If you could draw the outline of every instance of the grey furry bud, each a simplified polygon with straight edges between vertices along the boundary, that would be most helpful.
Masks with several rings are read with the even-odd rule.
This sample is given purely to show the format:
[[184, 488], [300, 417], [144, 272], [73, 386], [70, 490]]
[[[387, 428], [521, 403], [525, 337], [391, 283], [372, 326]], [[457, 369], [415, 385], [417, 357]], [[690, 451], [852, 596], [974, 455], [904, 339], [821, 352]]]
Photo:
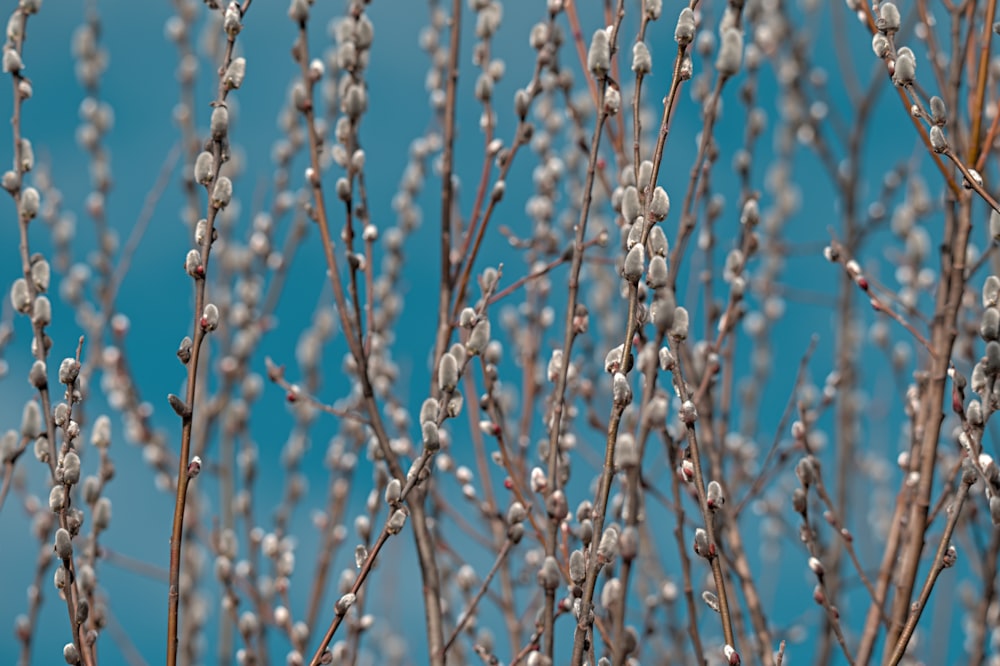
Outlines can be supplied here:
[[623, 190], [621, 205], [621, 212], [624, 219], [627, 224], [632, 224], [638, 218], [641, 213], [641, 205], [637, 188], [632, 185], [630, 185]]
[[700, 556], [705, 558], [709, 558], [711, 554], [711, 549], [708, 535], [705, 529], [701, 528], [697, 528], [695, 533], [694, 546], [694, 552]]
[[930, 100], [930, 104], [931, 118], [934, 123], [942, 126], [946, 124], [947, 118], [947, 108], [942, 98], [933, 95]]
[[717, 70], [722, 77], [730, 77], [738, 73], [742, 62], [743, 44], [743, 37], [741, 32], [735, 28], [727, 28], [722, 34], [721, 44], [715, 64]]
[[943, 129], [939, 126], [935, 125], [930, 129], [929, 133], [930, 143], [933, 150], [937, 153], [942, 153], [948, 150], [949, 144]]
[[95, 529], [100, 530], [104, 530], [108, 528], [111, 518], [111, 500], [106, 497], [101, 497], [94, 506], [93, 521]]
[[913, 53], [908, 47], [901, 47], [897, 52], [894, 68], [893, 81], [897, 86], [906, 86], [910, 85], [914, 82], [916, 67], [916, 61]]
[[889, 55], [891, 51], [891, 45], [889, 40], [883, 33], [875, 33], [872, 38], [872, 49], [874, 53], [878, 58], [883, 59]]
[[356, 600], [356, 595], [352, 593], [346, 593], [339, 598], [335, 605], [335, 611], [337, 615], [341, 616], [345, 615], [354, 604]]
[[1000, 310], [996, 307], [988, 307], [984, 310], [979, 331], [981, 337], [986, 341], [994, 341], [1000, 339]]
[[37, 325], [44, 326], [51, 324], [51, 303], [46, 296], [40, 295], [34, 301], [32, 309], [32, 322]]
[[631, 68], [634, 73], [638, 75], [644, 75], [651, 72], [651, 56], [648, 48], [645, 43], [640, 41], [635, 43], [632, 50], [633, 59]]
[[479, 355], [485, 350], [490, 340], [490, 321], [483, 319], [475, 325], [466, 344], [466, 348], [469, 353], [473, 355]]
[[527, 517], [527, 513], [524, 506], [520, 502], [516, 501], [512, 503], [507, 512], [506, 521], [508, 525], [512, 525], [523, 522]]
[[[984, 307], [996, 306], [1000, 300], [1000, 277], [993, 275], [989, 275], [984, 282], [982, 294], [982, 302]], [[1000, 215], [995, 212], [993, 214], [1000, 218]]]
[[61, 485], [54, 485], [50, 491], [49, 500], [49, 510], [56, 514], [66, 507], [66, 497], [65, 486]]
[[229, 89], [236, 89], [240, 88], [245, 77], [246, 65], [246, 60], [242, 57], [234, 59], [227, 68], [223, 78], [224, 85]]
[[557, 562], [553, 556], [547, 556], [544, 561], [542, 566], [538, 574], [538, 582], [545, 590], [554, 590], [558, 588], [561, 580], [561, 576], [559, 570]]
[[191, 249], [187, 254], [185, 260], [185, 270], [191, 277], [198, 278], [204, 277], [205, 271], [202, 261], [201, 253], [196, 249]]
[[215, 304], [211, 303], [205, 305], [202, 316], [200, 320], [200, 324], [203, 330], [208, 331], [213, 331], [217, 329], [219, 323], [220, 315], [218, 308]]
[[209, 185], [215, 177], [215, 163], [214, 156], [209, 151], [203, 151], [197, 156], [193, 170], [193, 175], [196, 182], [202, 185]]
[[213, 140], [218, 141], [223, 141], [226, 137], [228, 133], [229, 121], [228, 109], [224, 106], [219, 105], [215, 107], [211, 115], [210, 124], [210, 133]]
[[22, 191], [19, 210], [21, 218], [25, 220], [30, 220], [37, 216], [40, 208], [40, 195], [37, 189], [31, 187], [27, 187]]
[[669, 252], [669, 245], [665, 233], [661, 227], [657, 226], [653, 226], [650, 230], [647, 239], [647, 245], [651, 255], [656, 256], [666, 257]]
[[879, 7], [880, 19], [878, 22], [878, 29], [885, 33], [890, 35], [898, 32], [901, 22], [900, 12], [894, 3], [890, 2], [882, 2]]
[[51, 274], [51, 270], [48, 261], [40, 259], [31, 264], [30, 274], [32, 282], [38, 292], [46, 292], [49, 286]]
[[627, 253], [624, 261], [622, 273], [624, 278], [631, 284], [636, 284], [642, 275], [644, 270], [645, 258], [644, 247], [640, 244], [636, 244]]
[[666, 259], [662, 256], [658, 255], [654, 255], [650, 261], [646, 276], [646, 285], [655, 290], [668, 286], [669, 274]]
[[59, 375], [59, 383], [68, 385], [74, 383], [79, 375], [81, 364], [75, 358], [69, 357], [64, 359], [60, 364], [58, 375]]
[[679, 340], [683, 340], [687, 338], [689, 329], [689, 315], [687, 310], [683, 307], [677, 307], [674, 312], [674, 320], [669, 332], [671, 337]]
[[387, 524], [387, 529], [388, 533], [394, 535], [399, 533], [405, 524], [407, 516], [403, 509], [397, 509], [390, 518]]
[[618, 530], [613, 526], [609, 526], [603, 533], [600, 540], [597, 553], [599, 562], [607, 563], [613, 561], [617, 555], [618, 549]]
[[47, 387], [47, 370], [45, 362], [40, 360], [35, 360], [29, 372], [29, 383], [35, 388], [41, 390]]
[[650, 219], [654, 222], [659, 222], [666, 218], [669, 213], [670, 207], [670, 202], [669, 197], [662, 187], [658, 186], [654, 190], [652, 200], [649, 207], [649, 213]]
[[614, 404], [621, 407], [627, 406], [632, 400], [632, 390], [627, 378], [624, 374], [619, 372], [614, 374], [613, 381], [612, 392]]
[[386, 485], [385, 496], [385, 500], [388, 505], [395, 506], [400, 501], [401, 495], [401, 483], [399, 479], [394, 478]]
[[589, 70], [594, 74], [599, 77], [606, 75], [610, 69], [610, 48], [609, 37], [607, 33], [604, 29], [598, 29], [593, 35], [587, 57], [587, 65]]
[[682, 47], [686, 46], [692, 42], [694, 38], [696, 29], [695, 15], [693, 11], [690, 7], [684, 7], [679, 14], [674, 34], [675, 41]]
[[721, 485], [718, 481], [713, 480], [708, 483], [706, 494], [706, 502], [709, 509], [715, 511], [722, 507], [725, 502], [725, 497], [723, 493]]
[[448, 393], [453, 392], [456, 388], [459, 377], [458, 360], [449, 352], [443, 355], [439, 363], [438, 372], [438, 381], [440, 390]]
[[437, 425], [432, 421], [425, 421], [421, 425], [423, 445], [426, 450], [431, 452], [436, 451], [440, 448], [440, 435]]
[[367, 107], [367, 93], [361, 84], [352, 84], [347, 89], [341, 103], [341, 110], [350, 120], [355, 120], [361, 116], [365, 111]]
[[578, 585], [584, 581], [586, 576], [586, 569], [584, 556], [582, 550], [575, 550], [570, 554], [569, 567], [570, 578], [573, 582]]
[[24, 67], [23, 62], [20, 55], [16, 49], [12, 47], [8, 47], [4, 51], [2, 62], [3, 71], [6, 72], [16, 74]]
[[54, 549], [57, 557], [62, 560], [69, 560], [72, 556], [73, 549], [70, 534], [65, 528], [60, 528], [55, 532]]
[[231, 180], [225, 176], [220, 176], [217, 180], [212, 195], [211, 200], [212, 206], [219, 209], [227, 207], [231, 200], [233, 192], [233, 186]]
[[11, 287], [10, 298], [13, 308], [18, 312], [26, 315], [31, 309], [31, 295], [27, 281], [23, 278], [17, 278], [13, 283]]

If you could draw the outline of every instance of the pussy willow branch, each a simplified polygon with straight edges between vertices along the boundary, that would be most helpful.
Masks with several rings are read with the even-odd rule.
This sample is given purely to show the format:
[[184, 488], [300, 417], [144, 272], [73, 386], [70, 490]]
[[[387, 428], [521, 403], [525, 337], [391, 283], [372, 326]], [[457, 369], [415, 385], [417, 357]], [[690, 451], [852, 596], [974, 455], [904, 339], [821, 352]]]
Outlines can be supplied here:
[[[589, 158], [573, 252], [573, 258], [568, 281], [568, 295], [565, 318], [563, 348], [563, 362], [557, 379], [551, 425], [549, 430], [548, 483], [549, 492], [556, 492], [559, 482], [559, 438], [566, 397], [567, 380], [573, 344], [577, 334], [574, 322], [579, 292], [579, 277], [583, 263], [586, 232], [598, 160], [601, 135], [608, 113], [603, 108], [608, 83], [606, 75], [598, 78], [597, 116], [591, 141]], [[547, 590], [543, 610], [543, 654], [552, 660], [554, 648], [555, 590]], [[546, 556], [555, 556], [558, 525], [555, 520], [550, 520], [545, 545]], [[582, 663], [584, 637], [577, 628], [578, 638], [574, 641], [573, 664]], [[581, 605], [581, 619], [590, 611]], [[600, 533], [595, 530], [598, 539]]]
[[[707, 503], [704, 474], [701, 461], [701, 454], [694, 422], [686, 425], [687, 442], [691, 452], [691, 460], [694, 470], [694, 483], [699, 505], [710, 545], [718, 548], [718, 542], [712, 513]], [[715, 582], [724, 637], [727, 645], [737, 648], [729, 606], [728, 596], [725, 585], [725, 578], [722, 570], [720, 553], [708, 558]], [[681, 340], [674, 339], [672, 345], [675, 349], [676, 361], [672, 370], [674, 386], [682, 402], [691, 399], [685, 383], [682, 366], [683, 344]]]
[[970, 489], [977, 478], [975, 472], [964, 474], [955, 499], [949, 510], [948, 520], [943, 534], [939, 542], [937, 550], [918, 600], [910, 610], [908, 619], [894, 647], [891, 655], [887, 662], [888, 666], [895, 666], [902, 660], [911, 637], [927, 604], [936, 581], [941, 572], [948, 566], [943, 563], [950, 546], [951, 538], [959, 519]]
[[[197, 396], [199, 367], [203, 342], [207, 332], [200, 322], [206, 301], [206, 284], [205, 277], [209, 264], [214, 233], [214, 223], [219, 209], [209, 200], [206, 215], [207, 223], [205, 236], [200, 249], [204, 271], [200, 277], [194, 279], [195, 304], [193, 321], [191, 356], [187, 363], [188, 370], [185, 412], [182, 417], [182, 429], [175, 504], [170, 544], [170, 560], [168, 590], [167, 666], [176, 666], [178, 645], [181, 551], [184, 532], [184, 523], [188, 484], [192, 478], [188, 471], [191, 453], [193, 420]], [[230, 90], [222, 75], [231, 64], [236, 35], [229, 35], [220, 71], [216, 103], [223, 106]], [[215, 139], [212, 144], [214, 175], [206, 190], [209, 199], [219, 177], [222, 165], [223, 144]], [[245, 0], [240, 9], [241, 17], [245, 15], [253, 0]]]
[[[990, 49], [994, 26], [994, 19], [996, 8], [996, 0], [987, 0], [984, 17], [982, 21], [982, 33], [980, 39], [980, 48], [975, 89], [971, 104], [972, 126], [967, 159], [971, 164], [976, 164], [979, 156], [980, 142], [986, 95], [986, 87], [989, 71]], [[989, 152], [991, 147], [987, 143], [984, 147], [984, 152]], [[970, 28], [974, 25], [970, 21]]]
[[514, 544], [515, 543], [508, 539], [502, 545], [500, 551], [497, 555], [493, 564], [487, 575], [483, 580], [476, 594], [463, 612], [452, 633], [446, 642], [443, 649], [446, 654], [473, 615], [480, 601], [486, 592], [491, 581], [504, 562]]
[[452, 332], [452, 323], [449, 316], [454, 285], [451, 278], [451, 239], [454, 199], [454, 185], [453, 181], [455, 126], [456, 122], [457, 88], [459, 69], [458, 65], [460, 42], [462, 1], [453, 0], [450, 24], [449, 47], [445, 101], [444, 133], [441, 172], [440, 268], [439, 297], [436, 336], [433, 356], [432, 387], [435, 392], [438, 384], [438, 361], [445, 352]]

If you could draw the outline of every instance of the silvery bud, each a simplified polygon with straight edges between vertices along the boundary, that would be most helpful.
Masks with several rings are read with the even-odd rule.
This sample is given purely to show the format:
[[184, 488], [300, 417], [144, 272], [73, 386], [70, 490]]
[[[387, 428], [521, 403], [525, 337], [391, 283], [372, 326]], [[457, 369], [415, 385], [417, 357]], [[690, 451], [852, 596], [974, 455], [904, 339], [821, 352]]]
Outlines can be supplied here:
[[632, 399], [632, 390], [627, 378], [624, 374], [619, 372], [614, 374], [613, 381], [612, 392], [614, 404], [620, 407], [624, 407], [631, 403]]
[[648, 48], [644, 42], [636, 42], [633, 46], [632, 52], [633, 58], [631, 67], [633, 72], [638, 75], [644, 75], [651, 72], [651, 56]]
[[438, 426], [432, 421], [426, 421], [421, 424], [423, 447], [430, 452], [437, 451], [440, 447], [440, 436]]
[[31, 296], [27, 281], [23, 278], [17, 278], [12, 285], [10, 295], [11, 304], [16, 311], [26, 315], [31, 309]]
[[603, 29], [598, 29], [593, 35], [587, 58], [587, 65], [589, 70], [594, 74], [599, 77], [606, 75], [610, 69], [610, 46], [608, 33]]
[[609, 526], [603, 533], [600, 540], [597, 553], [599, 561], [605, 563], [612, 562], [617, 555], [618, 549], [618, 530], [613, 526]]
[[69, 560], [72, 556], [73, 549], [70, 534], [66, 529], [60, 527], [56, 532], [55, 536], [54, 549], [57, 557], [62, 560]]
[[695, 15], [693, 11], [690, 7], [684, 7], [679, 14], [675, 29], [674, 38], [677, 43], [682, 47], [686, 46], [692, 42], [694, 38], [696, 29]]
[[642, 275], [644, 270], [645, 259], [643, 245], [637, 244], [630, 249], [626, 255], [623, 265], [622, 273], [625, 280], [632, 284], [636, 284]]
[[466, 344], [466, 348], [469, 353], [473, 355], [478, 355], [484, 352], [490, 340], [490, 324], [488, 320], [484, 319], [475, 325]]
[[721, 485], [718, 481], [713, 480], [708, 483], [706, 494], [706, 502], [709, 509], [713, 511], [718, 510], [725, 502], [725, 497]]
[[929, 136], [932, 149], [937, 153], [942, 153], [948, 150], [949, 144], [946, 136], [943, 130], [940, 126], [936, 125], [930, 128]]
[[559, 570], [557, 562], [553, 556], [547, 556], [544, 561], [542, 566], [538, 574], [538, 582], [545, 590], [554, 590], [558, 588], [561, 580], [561, 576]]
[[942, 98], [933, 95], [930, 100], [930, 106], [931, 118], [934, 123], [938, 125], [945, 125], [947, 120], [947, 108]]
[[32, 282], [38, 292], [44, 292], [48, 290], [51, 275], [50, 264], [44, 259], [40, 259], [31, 264], [30, 274]]
[[653, 226], [650, 230], [647, 239], [647, 245], [651, 255], [656, 256], [666, 257], [669, 252], [669, 245], [665, 233], [661, 227], [657, 226]]
[[900, 12], [894, 3], [890, 2], [882, 2], [879, 8], [880, 17], [877, 22], [877, 26], [880, 31], [890, 35], [898, 32], [901, 22]]
[[208, 331], [213, 331], [217, 329], [219, 323], [220, 315], [218, 308], [215, 304], [209, 303], [204, 308], [202, 316], [200, 320], [200, 324], [203, 330]]
[[75, 358], [69, 357], [64, 359], [60, 364], [58, 375], [59, 375], [59, 383], [68, 385], [74, 383], [79, 375], [81, 364]]
[[51, 322], [51, 303], [46, 296], [40, 295], [34, 301], [32, 309], [32, 322], [37, 325], [43, 326], [48, 326]]
[[230, 38], [234, 38], [242, 29], [242, 15], [240, 7], [237, 2], [230, 2], [225, 11], [224, 16], [223, 29]]
[[440, 390], [447, 393], [453, 392], [456, 388], [459, 377], [458, 360], [449, 352], [443, 355], [439, 363], [438, 372], [438, 381]]
[[17, 50], [12, 46], [5, 49], [2, 60], [3, 71], [6, 72], [16, 74], [24, 67], [21, 57]]
[[669, 281], [669, 273], [666, 260], [663, 256], [658, 255], [654, 255], [650, 261], [646, 276], [646, 285], [652, 289], [656, 290], [667, 286]]
[[25, 220], [30, 220], [37, 216], [40, 208], [40, 195], [37, 189], [33, 187], [27, 187], [22, 191], [19, 210], [21, 218]]
[[356, 600], [356, 595], [352, 593], [346, 593], [339, 598], [335, 605], [335, 611], [337, 615], [341, 616], [345, 615], [354, 604]]
[[209, 151], [203, 151], [197, 156], [193, 171], [194, 178], [196, 182], [202, 185], [209, 185], [215, 177], [215, 163], [214, 156]]
[[195, 278], [204, 277], [205, 270], [202, 261], [201, 253], [196, 249], [191, 249], [187, 254], [185, 260], [185, 270], [190, 276]]
[[673, 323], [670, 327], [669, 334], [674, 339], [683, 340], [687, 338], [689, 330], [689, 315], [687, 310], [683, 307], [677, 307], [674, 311]]
[[894, 68], [893, 77], [893, 82], [898, 86], [904, 86], [911, 85], [915, 80], [916, 62], [913, 51], [906, 47], [901, 47], [897, 52]]
[[727, 28], [722, 35], [721, 43], [715, 65], [717, 70], [722, 77], [729, 77], [738, 73], [742, 62], [743, 42], [743, 37], [741, 32], [735, 28]]
[[387, 524], [387, 529], [388, 533], [394, 535], [399, 533], [405, 524], [407, 516], [403, 509], [398, 509], [394, 511]]
[[577, 549], [570, 554], [569, 567], [570, 578], [575, 584], [579, 585], [585, 580], [586, 574], [586, 570], [584, 554], [581, 550]]
[[[987, 307], [996, 306], [1000, 300], [1000, 277], [993, 275], [989, 275], [984, 282], [982, 293], [982, 299], [983, 307]], [[994, 211], [991, 216], [991, 221], [995, 215], [998, 219], [998, 223], [1000, 223], [1000, 215]]]
[[49, 510], [56, 514], [66, 507], [66, 497], [65, 486], [61, 485], [54, 485], [50, 491], [49, 500]]
[[641, 215], [641, 205], [637, 188], [632, 185], [630, 185], [623, 190], [621, 205], [621, 212], [624, 219], [627, 224], [632, 224]]
[[666, 218], [670, 210], [670, 202], [669, 197], [662, 187], [658, 186], [654, 189], [652, 199], [649, 208], [649, 213], [650, 219], [654, 222], [659, 222]]
[[399, 479], [394, 478], [387, 484], [385, 492], [385, 500], [388, 505], [395, 506], [400, 501], [401, 495], [401, 483]]
[[230, 203], [233, 192], [233, 186], [231, 181], [227, 176], [222, 176], [217, 179], [212, 195], [211, 200], [212, 206], [218, 209], [225, 208]]
[[219, 105], [215, 107], [211, 115], [210, 124], [210, 133], [212, 138], [216, 141], [221, 141], [225, 139], [228, 133], [229, 121], [228, 109], [224, 106]]
[[93, 520], [95, 529], [100, 530], [104, 530], [108, 528], [111, 518], [111, 500], [106, 497], [101, 497], [95, 505], [94, 509]]
[[45, 362], [40, 360], [35, 360], [29, 372], [29, 383], [35, 388], [41, 390], [47, 387], [47, 370]]
[[227, 68], [223, 78], [224, 85], [229, 89], [236, 89], [240, 88], [245, 77], [246, 65], [246, 60], [242, 57], [234, 59]]
[[523, 522], [527, 517], [527, 513], [524, 506], [518, 500], [512, 503], [507, 512], [506, 521], [508, 525], [512, 525]]

